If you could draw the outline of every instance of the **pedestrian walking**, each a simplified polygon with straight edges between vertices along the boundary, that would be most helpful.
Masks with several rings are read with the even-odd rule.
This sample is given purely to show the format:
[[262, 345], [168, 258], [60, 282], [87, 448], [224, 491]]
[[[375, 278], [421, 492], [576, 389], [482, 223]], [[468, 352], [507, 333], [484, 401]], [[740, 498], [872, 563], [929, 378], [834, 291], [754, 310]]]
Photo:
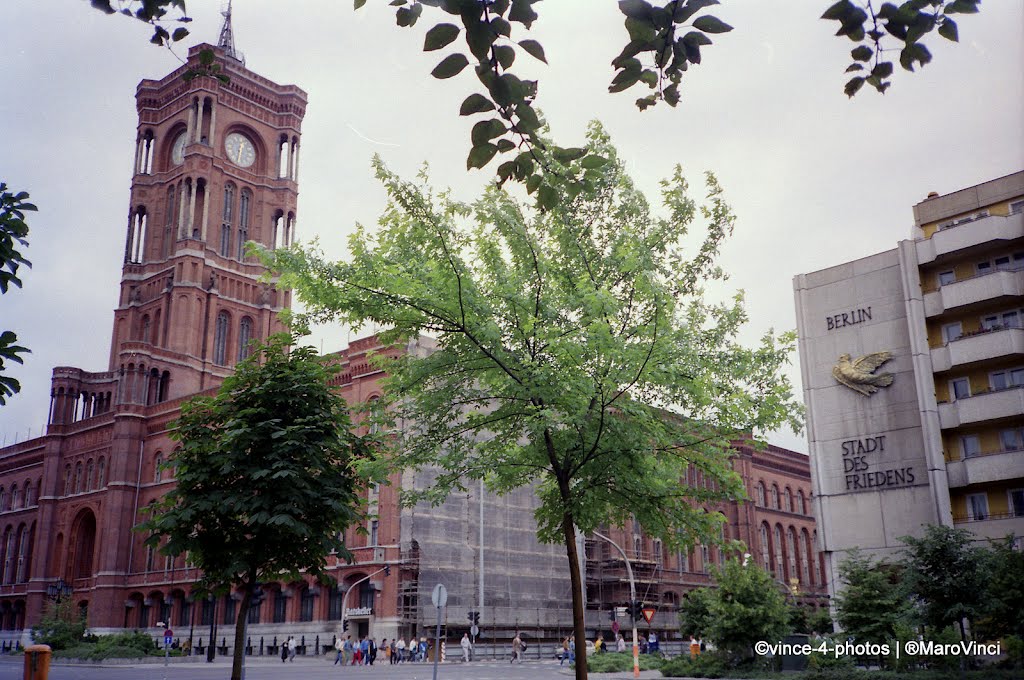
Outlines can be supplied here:
[[690, 637], [689, 647], [691, 659], [695, 659], [696, 657], [700, 655], [700, 643], [692, 634]]
[[408, 659], [411, 663], [417, 661], [417, 657], [418, 643], [414, 635], [410, 637], [410, 638], [407, 644], [407, 649]]
[[339, 663], [343, 663], [343, 641], [341, 637], [336, 637], [334, 646], [336, 650], [336, 658], [333, 665], [338, 665]]
[[427, 640], [425, 636], [421, 636], [419, 643], [419, 660], [422, 662], [426, 662], [428, 659], [428, 644]]
[[343, 646], [342, 665], [348, 665], [354, 655], [354, 646], [351, 639], [351, 636], [347, 634], [344, 641]]
[[367, 636], [364, 636], [360, 642], [360, 650], [361, 664], [366, 666], [369, 662], [369, 640]]
[[562, 645], [562, 650], [560, 656], [560, 666], [562, 666], [566, 660], [568, 660], [570, 655], [570, 651], [569, 636], [563, 638]]
[[522, 653], [524, 649], [524, 645], [518, 631], [512, 641], [512, 657], [509, 663], [516, 663], [514, 662], [522, 663]]
[[622, 652], [626, 651], [626, 646], [625, 639], [620, 632], [616, 637], [616, 652]]
[[464, 633], [464, 635], [460, 643], [462, 649], [463, 661], [468, 663], [470, 660], [470, 652], [472, 643], [470, 641], [468, 633]]
[[297, 647], [297, 643], [294, 637], [290, 637], [287, 644], [289, 661], [294, 661], [295, 656]]
[[406, 642], [403, 638], [399, 638], [396, 644], [396, 649], [397, 659], [396, 663], [401, 663], [405, 661]]
[[372, 638], [368, 640], [369, 664], [373, 665], [375, 661], [377, 656], [377, 652], [378, 648], [374, 640]]
[[282, 662], [286, 662], [288, 658], [288, 648], [287, 641], [283, 641], [281, 645], [281, 658]]

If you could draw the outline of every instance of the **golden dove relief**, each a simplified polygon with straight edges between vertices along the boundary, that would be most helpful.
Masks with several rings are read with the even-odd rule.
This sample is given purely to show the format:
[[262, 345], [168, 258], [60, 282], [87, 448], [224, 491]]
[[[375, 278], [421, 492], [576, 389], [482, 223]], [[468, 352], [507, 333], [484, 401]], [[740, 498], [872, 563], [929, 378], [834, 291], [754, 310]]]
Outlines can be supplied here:
[[855, 391], [865, 396], [870, 396], [881, 388], [891, 385], [893, 381], [893, 375], [889, 373], [874, 374], [875, 370], [893, 357], [892, 352], [884, 351], [865, 355], [852, 361], [850, 354], [845, 353], [840, 356], [837, 365], [833, 367], [832, 372], [834, 377], [838, 382]]

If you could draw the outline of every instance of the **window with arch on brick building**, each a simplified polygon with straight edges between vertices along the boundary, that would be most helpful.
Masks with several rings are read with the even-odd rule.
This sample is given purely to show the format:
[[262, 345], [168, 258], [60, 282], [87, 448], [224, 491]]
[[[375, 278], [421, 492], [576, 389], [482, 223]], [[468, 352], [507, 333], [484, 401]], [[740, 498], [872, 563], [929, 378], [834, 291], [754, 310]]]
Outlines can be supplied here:
[[766, 507], [766, 491], [765, 486], [763, 482], [759, 482], [757, 487], [756, 494], [756, 504], [761, 507]]
[[213, 360], [215, 364], [223, 366], [227, 364], [227, 341], [230, 323], [230, 315], [225, 311], [221, 311], [216, 318]]
[[242, 318], [239, 326], [238, 357], [238, 361], [242, 361], [250, 355], [251, 351], [251, 342], [253, 338], [253, 322], [251, 318], [247, 316]]
[[97, 488], [103, 488], [106, 484], [106, 466], [105, 459], [101, 457], [98, 463]]
[[158, 483], [162, 481], [163, 471], [163, 466], [164, 460], [162, 454], [159, 452], [157, 452], [154, 462], [154, 482]]
[[792, 492], [788, 486], [784, 489], [784, 509], [789, 512], [794, 512]]
[[780, 509], [780, 500], [779, 489], [777, 485], [773, 484], [771, 489], [771, 493], [772, 509]]

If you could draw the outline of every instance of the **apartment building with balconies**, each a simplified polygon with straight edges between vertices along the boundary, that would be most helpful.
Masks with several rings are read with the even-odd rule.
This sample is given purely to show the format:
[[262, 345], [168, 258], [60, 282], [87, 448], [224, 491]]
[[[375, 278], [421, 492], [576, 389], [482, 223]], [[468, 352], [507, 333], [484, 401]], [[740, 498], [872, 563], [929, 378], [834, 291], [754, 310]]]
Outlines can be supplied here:
[[914, 207], [912, 238], [899, 243], [895, 249], [794, 278], [816, 518], [830, 586], [836, 582], [838, 563], [855, 547], [879, 556], [893, 555], [903, 548], [901, 536], [920, 535], [926, 523], [963, 527], [982, 540], [1024, 533], [1024, 171], [942, 195], [933, 193]]

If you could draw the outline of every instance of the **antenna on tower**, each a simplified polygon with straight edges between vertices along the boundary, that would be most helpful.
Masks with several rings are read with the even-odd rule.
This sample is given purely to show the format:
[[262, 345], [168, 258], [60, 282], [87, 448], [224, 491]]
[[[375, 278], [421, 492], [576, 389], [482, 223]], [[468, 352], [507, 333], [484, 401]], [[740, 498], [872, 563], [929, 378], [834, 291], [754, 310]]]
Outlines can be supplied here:
[[224, 50], [225, 55], [240, 61], [244, 66], [245, 60], [243, 54], [236, 51], [234, 41], [233, 29], [231, 20], [232, 14], [232, 5], [231, 0], [228, 0], [227, 8], [221, 12], [224, 19], [217, 46]]

